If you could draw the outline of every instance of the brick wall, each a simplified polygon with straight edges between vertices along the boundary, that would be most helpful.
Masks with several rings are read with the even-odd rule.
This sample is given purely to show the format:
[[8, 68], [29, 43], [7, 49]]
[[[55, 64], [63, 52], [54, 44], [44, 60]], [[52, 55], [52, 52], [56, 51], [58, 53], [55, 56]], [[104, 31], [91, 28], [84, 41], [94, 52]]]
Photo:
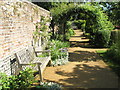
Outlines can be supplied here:
[[13, 61], [15, 57], [14, 58], [14, 53], [19, 50], [20, 47], [26, 47], [31, 45], [33, 40], [33, 36], [32, 36], [35, 29], [35, 25], [34, 23], [38, 20], [39, 20], [41, 16], [49, 17], [50, 15], [49, 11], [48, 11], [33, 4], [27, 1], [25, 2], [16, 0], [18, 1], [16, 2], [0, 1], [0, 72], [4, 72], [8, 74], [9, 76], [12, 72], [12, 67]]

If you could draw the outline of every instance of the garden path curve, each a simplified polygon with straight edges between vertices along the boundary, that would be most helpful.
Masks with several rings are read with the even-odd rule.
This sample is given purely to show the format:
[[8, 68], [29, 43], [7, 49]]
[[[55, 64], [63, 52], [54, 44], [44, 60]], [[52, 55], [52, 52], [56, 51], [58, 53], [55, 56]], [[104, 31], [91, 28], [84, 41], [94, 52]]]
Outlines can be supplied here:
[[68, 64], [60, 66], [52, 67], [47, 67], [43, 74], [44, 74], [44, 81], [51, 81], [56, 82], [66, 87], [72, 87], [89, 88], [118, 88], [118, 78], [116, 74], [104, 63], [102, 59], [95, 51], [100, 49], [94, 48], [92, 48], [88, 47], [88, 42], [90, 41], [81, 35], [84, 33], [79, 30], [75, 30], [75, 35], [71, 37], [70, 41], [71, 43], [71, 47], [69, 49], [70, 58], [69, 59], [70, 62]]

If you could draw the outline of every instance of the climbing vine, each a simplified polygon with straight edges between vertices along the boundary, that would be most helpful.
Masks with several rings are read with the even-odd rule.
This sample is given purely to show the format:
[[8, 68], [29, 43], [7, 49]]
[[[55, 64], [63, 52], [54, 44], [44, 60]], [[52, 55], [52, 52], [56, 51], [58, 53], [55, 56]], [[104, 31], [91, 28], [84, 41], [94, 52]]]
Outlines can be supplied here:
[[49, 29], [50, 19], [46, 18], [43, 16], [40, 17], [42, 18], [35, 23], [36, 28], [36, 32], [35, 30], [33, 37], [35, 42], [37, 42], [40, 38], [41, 37], [45, 38], [43, 39], [48, 39], [50, 35], [50, 33], [48, 33]]

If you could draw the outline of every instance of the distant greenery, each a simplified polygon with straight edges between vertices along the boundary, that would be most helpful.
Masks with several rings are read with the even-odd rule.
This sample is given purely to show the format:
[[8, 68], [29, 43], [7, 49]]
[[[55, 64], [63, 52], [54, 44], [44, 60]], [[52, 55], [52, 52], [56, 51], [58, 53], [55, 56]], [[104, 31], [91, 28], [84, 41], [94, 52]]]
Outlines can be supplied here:
[[72, 22], [71, 21], [67, 21], [66, 25], [64, 26], [66, 27], [65, 30], [65, 34], [62, 34], [64, 33], [60, 31], [64, 28], [60, 27], [59, 28], [58, 32], [55, 33], [54, 39], [60, 40], [61, 41], [65, 41], [63, 40], [68, 41], [69, 41], [70, 37], [75, 34], [74, 30], [72, 28]]
[[118, 2], [101, 2], [100, 4], [104, 6], [105, 7], [106, 7], [105, 13], [109, 16], [109, 18], [113, 23], [115, 25], [120, 26], [120, 16], [119, 18], [120, 14], [120, 1]]
[[81, 30], [85, 31], [85, 28], [86, 20], [75, 20], [74, 23], [78, 28], [79, 29], [83, 29]]
[[47, 10], [50, 10], [55, 7], [59, 7], [62, 3], [67, 4], [71, 2], [66, 3], [68, 2], [60, 2], [61, 1], [59, 0], [59, 2], [52, 2], [53, 1], [49, 2], [31, 2], [35, 4], [36, 4], [41, 7]]

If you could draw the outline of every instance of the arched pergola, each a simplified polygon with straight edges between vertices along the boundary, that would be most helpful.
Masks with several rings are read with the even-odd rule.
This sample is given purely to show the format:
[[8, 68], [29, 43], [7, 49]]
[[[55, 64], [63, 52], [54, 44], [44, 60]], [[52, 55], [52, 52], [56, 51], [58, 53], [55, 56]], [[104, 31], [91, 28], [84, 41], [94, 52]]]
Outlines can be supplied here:
[[94, 45], [98, 47], [107, 47], [109, 43], [110, 39], [111, 31], [113, 28], [113, 26], [111, 22], [109, 21], [108, 20], [107, 14], [106, 16], [101, 9], [100, 11], [100, 8], [93, 6], [89, 4], [79, 5], [69, 4], [71, 5], [67, 5], [63, 6], [61, 4], [61, 7], [52, 9], [51, 11], [52, 13], [54, 24], [60, 26], [58, 27], [63, 27], [63, 30], [60, 31], [63, 32], [64, 36], [66, 31], [65, 32], [65, 28], [66, 22], [70, 20], [71, 16], [73, 16], [77, 14], [82, 13], [85, 15], [82, 17], [79, 17], [79, 19], [83, 19], [84, 16], [84, 20], [86, 20], [86, 31], [88, 31], [90, 33], [91, 37], [92, 38], [90, 38]]

